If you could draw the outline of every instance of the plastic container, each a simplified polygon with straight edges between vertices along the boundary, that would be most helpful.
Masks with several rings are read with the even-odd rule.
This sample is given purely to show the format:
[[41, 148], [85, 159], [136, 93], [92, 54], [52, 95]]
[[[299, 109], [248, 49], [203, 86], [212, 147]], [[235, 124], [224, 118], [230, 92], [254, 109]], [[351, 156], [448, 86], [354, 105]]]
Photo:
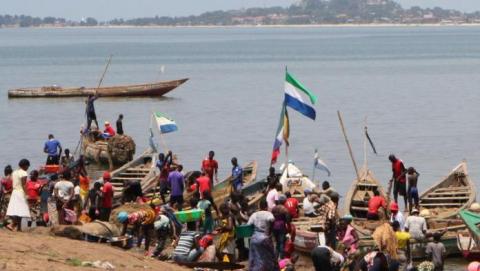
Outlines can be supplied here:
[[236, 226], [235, 230], [237, 239], [238, 238], [248, 238], [252, 236], [254, 232], [254, 226], [252, 225], [238, 225], [240, 226]]
[[182, 223], [193, 222], [199, 221], [201, 219], [203, 212], [203, 210], [199, 209], [193, 209], [191, 210], [183, 211], [179, 211], [175, 212], [175, 215], [178, 220]]

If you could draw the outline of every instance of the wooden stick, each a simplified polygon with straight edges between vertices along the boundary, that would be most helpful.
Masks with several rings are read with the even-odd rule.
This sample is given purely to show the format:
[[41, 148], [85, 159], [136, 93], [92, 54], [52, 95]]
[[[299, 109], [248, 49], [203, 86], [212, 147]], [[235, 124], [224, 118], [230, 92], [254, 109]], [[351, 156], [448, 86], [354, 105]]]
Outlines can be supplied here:
[[358, 182], [359, 180], [360, 182], [360, 176], [358, 170], [358, 168], [353, 155], [353, 150], [352, 152], [351, 146], [347, 137], [346, 131], [343, 122], [342, 117], [340, 111], [337, 111], [337, 113], [342, 130], [344, 137], [345, 141], [347, 145], [352, 162], [354, 167]]
[[111, 54], [105, 68], [101, 77], [97, 86], [96, 90], [95, 91], [95, 95], [96, 93], [100, 87], [103, 81], [105, 75], [111, 62], [112, 58], [113, 55]]

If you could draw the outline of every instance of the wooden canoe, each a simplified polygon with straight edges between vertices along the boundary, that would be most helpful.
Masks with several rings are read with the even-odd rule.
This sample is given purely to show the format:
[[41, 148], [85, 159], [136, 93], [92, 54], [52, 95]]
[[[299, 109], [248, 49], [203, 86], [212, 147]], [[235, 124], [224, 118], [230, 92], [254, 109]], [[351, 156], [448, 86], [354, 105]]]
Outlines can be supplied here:
[[[136, 158], [130, 162], [124, 165], [115, 171], [111, 172], [111, 182], [114, 188], [114, 207], [121, 205], [121, 200], [123, 192], [129, 181], [139, 181], [141, 184], [143, 192], [149, 191], [155, 188], [157, 184], [158, 176], [156, 172], [156, 165], [155, 167], [157, 156], [152, 150], [147, 150], [141, 155]], [[145, 160], [151, 161], [146, 164]]]
[[479, 229], [480, 223], [480, 213], [465, 210], [461, 210], [459, 213], [460, 218], [461, 218], [467, 227], [470, 232], [471, 236], [475, 242], [478, 248], [480, 248], [480, 227]]
[[351, 214], [354, 218], [358, 218], [365, 219], [368, 211], [368, 200], [374, 196], [373, 192], [376, 188], [380, 193], [380, 195], [386, 198], [386, 196], [383, 188], [375, 177], [372, 171], [367, 168], [362, 168], [359, 172], [360, 180], [355, 179], [345, 199], [345, 205], [344, 214]]
[[421, 209], [428, 209], [431, 215], [440, 218], [450, 218], [457, 217], [460, 210], [468, 208], [476, 199], [476, 191], [475, 186], [471, 180], [467, 170], [467, 165], [466, 161], [464, 161], [453, 169], [450, 174], [441, 181], [428, 189], [420, 196], [420, 204]]
[[145, 84], [141, 84], [120, 86], [114, 86], [95, 88], [78, 87], [76, 88], [72, 87], [64, 88], [56, 86], [52, 86], [35, 88], [22, 88], [9, 90], [8, 93], [9, 98], [31, 98], [38, 97], [42, 98], [57, 97], [76, 97], [87, 96], [96, 94], [100, 97], [139, 97], [146, 96], [144, 97], [161, 96], [176, 88], [186, 82], [188, 78], [178, 80], [163, 81]]

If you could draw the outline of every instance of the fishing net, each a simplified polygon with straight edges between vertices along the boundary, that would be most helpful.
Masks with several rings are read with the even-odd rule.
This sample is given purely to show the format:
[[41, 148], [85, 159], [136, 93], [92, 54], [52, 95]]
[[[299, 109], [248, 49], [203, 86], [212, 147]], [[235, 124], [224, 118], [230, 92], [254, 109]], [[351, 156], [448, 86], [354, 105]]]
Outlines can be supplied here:
[[387, 252], [393, 259], [397, 259], [397, 248], [398, 246], [396, 237], [395, 233], [389, 223], [383, 223], [383, 224], [376, 228], [376, 229], [372, 235], [373, 238], [377, 247], [383, 252]]
[[131, 161], [135, 153], [136, 146], [133, 140], [130, 136], [124, 135], [116, 135], [108, 139], [108, 151], [111, 155], [112, 159], [118, 161]]

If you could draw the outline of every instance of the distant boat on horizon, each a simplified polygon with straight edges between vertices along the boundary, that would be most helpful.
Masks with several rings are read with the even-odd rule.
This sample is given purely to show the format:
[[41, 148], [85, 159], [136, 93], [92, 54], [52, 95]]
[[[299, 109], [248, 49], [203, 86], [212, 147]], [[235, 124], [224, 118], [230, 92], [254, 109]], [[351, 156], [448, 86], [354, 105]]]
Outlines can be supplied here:
[[151, 83], [130, 85], [101, 87], [97, 88], [91, 87], [69, 87], [65, 88], [57, 86], [48, 86], [32, 88], [24, 88], [12, 89], [8, 91], [8, 98], [43, 98], [66, 97], [82, 97], [96, 94], [100, 97], [157, 97], [162, 96], [186, 82], [188, 78], [183, 79], [167, 81], [162, 81]]

